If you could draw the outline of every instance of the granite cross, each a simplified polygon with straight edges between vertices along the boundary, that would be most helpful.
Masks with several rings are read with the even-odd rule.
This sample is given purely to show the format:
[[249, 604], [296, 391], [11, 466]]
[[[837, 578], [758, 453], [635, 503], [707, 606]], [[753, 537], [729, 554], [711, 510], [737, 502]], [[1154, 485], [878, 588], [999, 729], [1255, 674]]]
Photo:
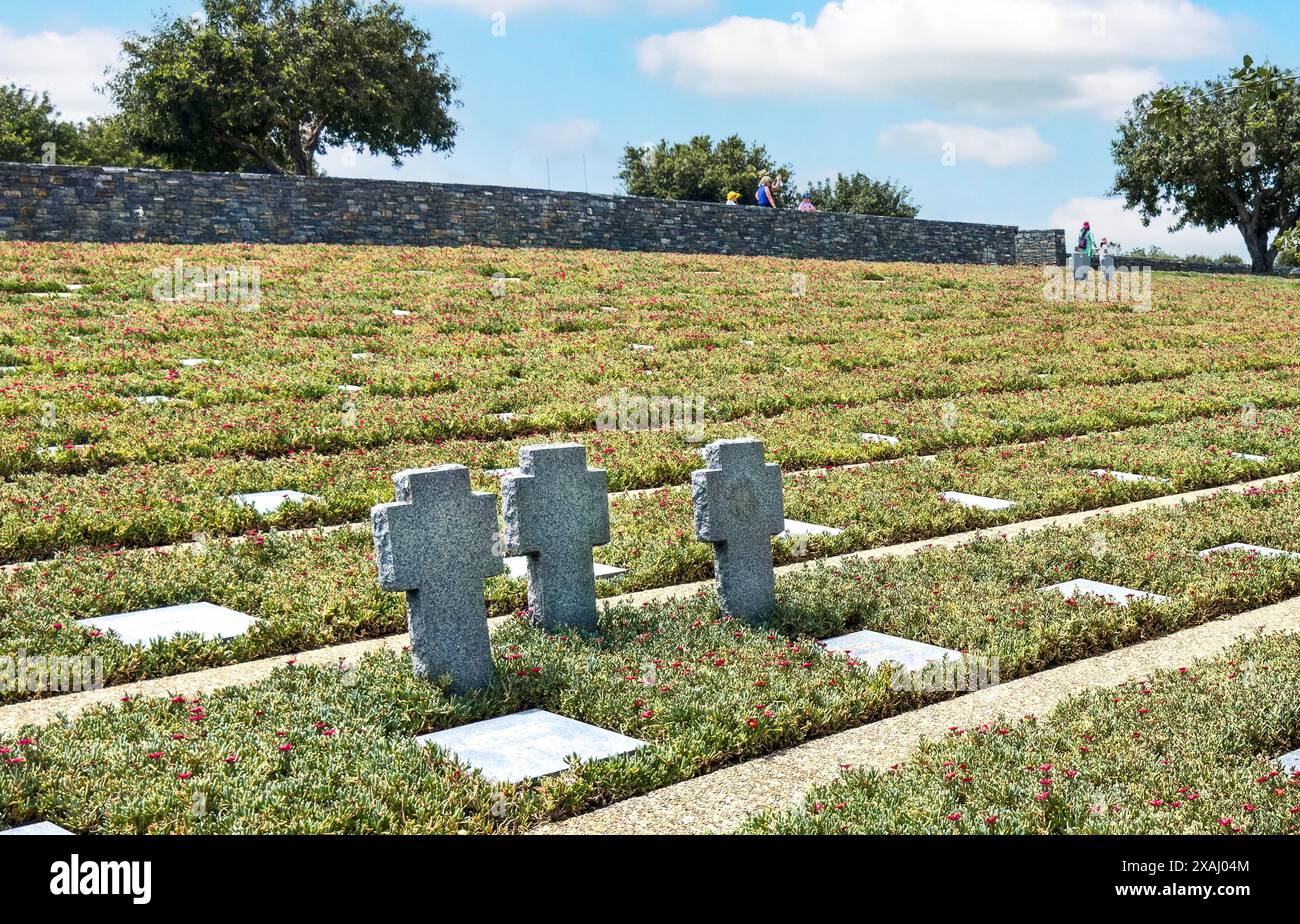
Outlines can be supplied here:
[[432, 679], [449, 673], [453, 693], [491, 686], [494, 676], [482, 579], [505, 571], [497, 549], [497, 519], [495, 494], [471, 491], [468, 468], [451, 464], [423, 469], [403, 470], [394, 475], [397, 502], [373, 506], [371, 514], [380, 587], [389, 592], [405, 591], [414, 674]]
[[585, 448], [578, 443], [526, 446], [520, 451], [520, 471], [505, 476], [502, 481], [503, 512], [507, 553], [528, 556], [528, 603], [535, 619], [548, 630], [566, 626], [587, 630], [596, 629], [597, 615], [592, 547], [610, 541], [606, 471], [587, 468]]
[[707, 468], [692, 472], [692, 492], [697, 538], [714, 545], [715, 571], [723, 610], [753, 622], [772, 616], [775, 606], [775, 583], [771, 538], [785, 528], [780, 466], [764, 462], [764, 443], [752, 438], [718, 440], [702, 449]]

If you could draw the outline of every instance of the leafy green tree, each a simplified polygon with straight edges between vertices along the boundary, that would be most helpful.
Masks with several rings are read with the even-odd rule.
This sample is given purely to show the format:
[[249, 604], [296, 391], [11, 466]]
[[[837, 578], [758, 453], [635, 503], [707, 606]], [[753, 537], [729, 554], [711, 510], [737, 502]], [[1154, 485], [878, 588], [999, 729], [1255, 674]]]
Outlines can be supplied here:
[[777, 165], [763, 146], [756, 143], [748, 146], [737, 134], [721, 139], [715, 145], [709, 135], [699, 135], [682, 144], [662, 140], [650, 147], [626, 146], [617, 175], [629, 195], [693, 201], [724, 202], [729, 191], [740, 192], [742, 203], [751, 204], [760, 178], [766, 174], [779, 179], [787, 190], [791, 187], [792, 173], [789, 165]]
[[1173, 231], [1192, 224], [1213, 231], [1232, 225], [1240, 231], [1251, 256], [1253, 272], [1270, 272], [1278, 252], [1278, 240], [1300, 221], [1300, 87], [1294, 73], [1266, 65], [1256, 66], [1247, 55], [1240, 69], [1201, 85], [1166, 88], [1139, 96], [1118, 127], [1118, 136], [1111, 144], [1118, 170], [1113, 192], [1124, 196], [1127, 208], [1138, 208], [1145, 224], [1162, 213], [1170, 205], [1177, 218]]
[[839, 174], [833, 180], [826, 179], [809, 187], [811, 203], [820, 211], [913, 218], [920, 212], [919, 206], [910, 201], [911, 189], [889, 179], [873, 180], [859, 171], [851, 175]]
[[124, 121], [120, 115], [89, 119], [76, 126], [76, 135], [66, 153], [62, 146], [59, 150], [59, 163], [109, 166], [165, 168], [172, 166], [168, 157], [161, 155], [146, 155], [132, 143], [127, 133]]
[[57, 110], [46, 93], [37, 94], [16, 85], [0, 86], [0, 162], [36, 163], [42, 161], [43, 145], [48, 142], [56, 143], [58, 155], [72, 150], [77, 132], [73, 124], [59, 120]]
[[449, 115], [457, 82], [440, 68], [437, 54], [427, 48], [431, 36], [406, 19], [400, 6], [386, 0], [365, 6], [355, 0], [203, 0], [204, 18], [161, 19], [151, 35], [130, 37], [123, 45], [126, 63], [109, 81], [110, 93], [121, 111], [128, 137], [146, 153], [166, 155], [178, 166], [204, 170], [245, 170], [317, 176], [316, 158], [327, 146], [350, 145], [390, 157], [395, 166], [427, 145], [435, 150], [450, 150], [458, 126]]

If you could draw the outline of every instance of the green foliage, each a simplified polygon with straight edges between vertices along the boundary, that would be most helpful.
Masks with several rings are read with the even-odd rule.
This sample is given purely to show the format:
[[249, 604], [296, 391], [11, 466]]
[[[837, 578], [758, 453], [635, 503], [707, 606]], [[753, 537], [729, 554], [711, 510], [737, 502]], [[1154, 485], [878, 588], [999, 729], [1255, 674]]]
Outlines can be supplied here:
[[400, 7], [386, 1], [363, 7], [357, 0], [204, 0], [205, 19], [161, 19], [153, 33], [124, 41], [125, 65], [108, 86], [122, 113], [128, 135], [148, 153], [166, 155], [179, 166], [202, 170], [242, 170], [317, 175], [316, 157], [328, 146], [353, 145], [391, 157], [395, 165], [427, 145], [436, 150], [450, 150], [457, 127], [449, 114], [456, 81], [440, 69], [437, 54], [426, 49], [431, 36], [405, 18]]
[[76, 127], [71, 123], [59, 120], [57, 110], [46, 93], [37, 94], [15, 85], [0, 86], [0, 161], [36, 163], [42, 160], [42, 145], [47, 142], [55, 142], [60, 152], [73, 147], [76, 137]]
[[834, 784], [815, 788], [797, 809], [759, 814], [746, 824], [746, 833], [961, 834], [1293, 834], [1300, 830], [1300, 773], [1285, 774], [1273, 759], [1300, 744], [1300, 645], [1295, 636], [1282, 633], [1238, 641], [1224, 654], [1116, 687], [1091, 690], [1065, 700], [1043, 719], [1001, 717], [977, 728], [955, 729], [945, 738], [924, 741], [907, 762], [885, 772], [873, 768], [850, 771]]
[[741, 205], [752, 205], [759, 180], [765, 173], [781, 180], [786, 189], [790, 189], [793, 175], [789, 166], [778, 166], [763, 146], [756, 143], [749, 146], [736, 134], [714, 143], [708, 135], [699, 135], [684, 143], [670, 143], [662, 139], [653, 147], [626, 146], [617, 175], [629, 195], [669, 199], [714, 202], [724, 202], [729, 191], [739, 192]]
[[1118, 136], [1112, 143], [1112, 153], [1118, 168], [1113, 191], [1124, 196], [1127, 208], [1137, 208], [1146, 224], [1171, 205], [1178, 217], [1172, 231], [1192, 224], [1213, 231], [1232, 225], [1240, 230], [1250, 253], [1254, 272], [1271, 272], [1278, 251], [1277, 238], [1300, 222], [1300, 151], [1300, 85], [1295, 74], [1268, 66], [1255, 66], [1249, 57], [1230, 75], [1198, 85], [1167, 88], [1140, 95], [1118, 126]]
[[821, 211], [913, 218], [920, 212], [919, 206], [910, 201], [911, 189], [891, 180], [873, 180], [860, 171], [851, 175], [837, 174], [834, 180], [826, 179], [811, 186], [809, 190], [812, 203]]

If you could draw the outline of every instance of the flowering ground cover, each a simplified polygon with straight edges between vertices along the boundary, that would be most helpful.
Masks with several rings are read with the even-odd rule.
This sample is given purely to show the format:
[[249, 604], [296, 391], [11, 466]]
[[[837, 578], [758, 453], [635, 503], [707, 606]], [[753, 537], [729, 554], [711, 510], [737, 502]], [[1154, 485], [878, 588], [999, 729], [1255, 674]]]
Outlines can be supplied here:
[[978, 728], [954, 730], [948, 738], [924, 742], [907, 762], [885, 771], [853, 770], [832, 785], [815, 788], [798, 809], [756, 816], [743, 828], [747, 833], [1034, 834], [1292, 834], [1300, 832], [1300, 772], [1283, 770], [1274, 759], [1300, 746], [1300, 642], [1292, 635], [1270, 635], [1241, 642], [1224, 654], [1112, 689], [1098, 688], [1067, 699], [1044, 718], [1003, 719]]
[[[500, 685], [492, 691], [454, 697], [412, 676], [407, 658], [385, 654], [336, 668], [283, 668], [265, 681], [196, 699], [131, 700], [0, 739], [0, 806], [10, 823], [46, 817], [74, 830], [104, 832], [400, 832], [513, 831], [922, 704], [935, 695], [893, 683], [889, 667], [876, 672], [822, 652], [812, 639], [860, 626], [996, 658], [1004, 680], [1291, 596], [1300, 590], [1300, 560], [1231, 554], [1201, 558], [1199, 549], [1238, 540], [1280, 548], [1300, 548], [1300, 491], [1278, 487], [1041, 534], [786, 576], [778, 585], [778, 613], [769, 626], [750, 627], [721, 617], [712, 597], [604, 613], [598, 636], [550, 635], [521, 619], [508, 622], [493, 639]], [[632, 755], [518, 788], [495, 785], [411, 741], [417, 733], [536, 706], [641, 738], [651, 745]], [[187, 568], [191, 586], [216, 594], [238, 569], [264, 568], [265, 581], [241, 585], [282, 595], [285, 607], [333, 582], [363, 620], [368, 600], [397, 618], [399, 602], [376, 593], [369, 576], [329, 570], [335, 551], [324, 541], [293, 546], [297, 560], [280, 557], [289, 544], [272, 541], [217, 555], [158, 557], [159, 567]], [[1218, 794], [1218, 782], [1201, 780], [1215, 754], [1248, 762], [1254, 747], [1296, 741], [1297, 700], [1279, 694], [1247, 699], [1269, 719], [1238, 741], [1213, 729], [1236, 730], [1226, 719], [1204, 724], [1205, 759], [1154, 798], [1173, 800], [1183, 784]], [[141, 670], [144, 658], [195, 659], [218, 654], [175, 642], [149, 655], [46, 625], [35, 640], [70, 651], [102, 650], [116, 678]], [[1096, 600], [1070, 602], [1036, 588], [1078, 576], [1169, 594], [1170, 603], [1111, 606]], [[66, 582], [21, 583], [9, 595], [11, 604], [43, 598], [52, 611], [76, 605]], [[1253, 660], [1300, 672], [1295, 655], [1258, 647]], [[307, 612], [327, 602], [319, 596], [303, 605], [297, 629], [320, 632]], [[1270, 807], [1259, 829], [1279, 831], [1284, 819]], [[1224, 714], [1248, 725], [1245, 700]], [[1037, 761], [1076, 768], [1044, 749]], [[1005, 747], [1029, 740], [1033, 730], [1017, 730]], [[1177, 729], [1153, 725], [1161, 740], [1172, 742]], [[181, 572], [152, 575], [155, 581], [182, 581]], [[1106, 756], [1102, 760], [1140, 762], [1140, 755]], [[1135, 789], [1149, 789], [1149, 776], [1136, 777]], [[1209, 715], [1207, 702], [1184, 700]], [[266, 642], [258, 629], [246, 644]]]

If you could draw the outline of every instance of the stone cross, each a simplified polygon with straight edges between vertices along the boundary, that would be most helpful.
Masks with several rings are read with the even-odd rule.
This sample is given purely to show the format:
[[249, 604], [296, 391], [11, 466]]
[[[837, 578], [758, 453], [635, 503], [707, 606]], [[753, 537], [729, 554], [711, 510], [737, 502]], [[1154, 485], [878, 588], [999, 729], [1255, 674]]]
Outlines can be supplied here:
[[373, 506], [371, 514], [380, 587], [389, 592], [405, 592], [414, 674], [431, 679], [450, 673], [453, 693], [491, 686], [495, 676], [489, 640], [483, 578], [504, 573], [504, 565], [497, 549], [497, 515], [495, 494], [471, 491], [467, 467], [449, 464], [430, 468], [403, 470], [394, 475], [397, 502]]
[[593, 631], [597, 624], [593, 547], [610, 541], [606, 471], [587, 468], [585, 448], [577, 443], [527, 446], [520, 450], [520, 472], [506, 475], [501, 482], [507, 553], [527, 555], [528, 577], [528, 603], [536, 620], [548, 631], [564, 626]]
[[702, 449], [707, 468], [692, 472], [692, 494], [697, 538], [714, 545], [715, 571], [723, 610], [752, 622], [770, 617], [775, 609], [775, 582], [771, 538], [785, 528], [780, 466], [764, 462], [764, 443], [752, 438], [718, 440]]

